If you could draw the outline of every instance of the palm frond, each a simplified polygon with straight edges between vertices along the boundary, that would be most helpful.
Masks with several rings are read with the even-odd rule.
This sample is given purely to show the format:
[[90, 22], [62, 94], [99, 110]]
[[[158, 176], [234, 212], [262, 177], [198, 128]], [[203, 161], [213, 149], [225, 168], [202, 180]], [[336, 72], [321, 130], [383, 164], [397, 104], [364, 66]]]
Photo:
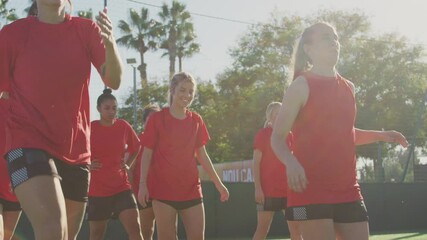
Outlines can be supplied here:
[[132, 31], [128, 23], [123, 20], [119, 20], [119, 22], [117, 26], [122, 33], [127, 34], [131, 34], [132, 32]]

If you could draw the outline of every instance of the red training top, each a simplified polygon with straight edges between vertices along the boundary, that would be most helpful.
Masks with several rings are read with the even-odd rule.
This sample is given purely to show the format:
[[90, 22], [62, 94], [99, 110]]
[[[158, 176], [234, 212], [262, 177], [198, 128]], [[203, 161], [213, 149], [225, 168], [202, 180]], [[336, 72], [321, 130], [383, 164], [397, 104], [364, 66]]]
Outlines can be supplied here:
[[362, 199], [356, 173], [355, 138], [355, 131], [354, 126], [356, 111], [355, 99], [349, 81], [338, 75], [334, 77], [327, 77], [315, 75], [311, 73], [305, 73], [304, 76], [309, 88], [309, 96], [305, 106], [301, 109], [292, 129], [294, 136], [293, 153], [303, 167], [308, 180], [307, 188], [300, 194], [293, 191], [288, 191], [288, 206], [298, 206], [312, 204], [330, 204], [356, 201]]
[[[284, 164], [279, 160], [273, 151], [271, 145], [271, 135], [273, 130], [270, 126], [259, 130], [255, 137], [253, 148], [258, 150], [262, 152], [262, 155], [260, 163], [260, 179], [262, 190], [266, 198], [267, 197], [273, 198], [282, 197], [287, 197], [287, 181], [286, 168]], [[292, 133], [289, 133], [286, 140], [287, 145], [291, 148], [292, 140]]]
[[153, 175], [147, 181], [151, 198], [160, 200], [183, 201], [201, 198], [202, 194], [195, 155], [196, 150], [205, 145], [210, 138], [204, 122], [199, 114], [186, 110], [186, 119], [177, 119], [171, 115], [168, 108], [164, 108], [159, 112], [153, 112], [148, 121], [145, 131], [144, 143], [146, 147], [153, 150], [153, 153], [149, 172]]
[[89, 98], [88, 87], [92, 63], [100, 72], [100, 67], [105, 61], [105, 50], [100, 33], [99, 27], [91, 20], [67, 15], [65, 21], [60, 24], [49, 24], [41, 22], [35, 17], [28, 17], [14, 22], [4, 27], [0, 33], [0, 92], [10, 87], [10, 99], [11, 111], [7, 126], [7, 150], [18, 148], [36, 148], [44, 150], [69, 164], [85, 164], [90, 162], [90, 137]]
[[99, 120], [93, 121], [91, 127], [91, 142], [92, 160], [98, 160], [102, 165], [100, 169], [91, 171], [91, 175], [89, 191], [89, 196], [100, 197], [111, 196], [120, 192], [131, 189], [127, 174], [125, 169], [122, 169], [122, 165], [125, 152], [129, 152], [129, 156], [132, 156], [138, 149], [140, 145], [139, 139], [129, 123], [121, 119], [116, 119], [112, 126], [105, 126], [101, 125]]
[[5, 152], [5, 128], [8, 111], [9, 103], [8, 105], [8, 100], [0, 99], [0, 198], [9, 201], [16, 202], [18, 201], [12, 190], [9, 176], [7, 167], [7, 163], [3, 156], [4, 156]]

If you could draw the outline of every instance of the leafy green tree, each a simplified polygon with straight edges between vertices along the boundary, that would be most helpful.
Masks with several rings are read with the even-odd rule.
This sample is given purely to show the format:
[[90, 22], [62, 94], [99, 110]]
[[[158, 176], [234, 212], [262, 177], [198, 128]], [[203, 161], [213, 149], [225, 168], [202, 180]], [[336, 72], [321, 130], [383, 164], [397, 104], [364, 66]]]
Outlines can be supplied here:
[[175, 72], [176, 58], [179, 57], [180, 65], [180, 69], [182, 69], [182, 58], [186, 56], [190, 57], [193, 54], [199, 51], [199, 47], [197, 43], [194, 42], [196, 37], [193, 28], [193, 24], [191, 21], [191, 14], [186, 9], [186, 5], [174, 0], [171, 5], [163, 4], [159, 13], [160, 21], [161, 19], [164, 34], [162, 35], [160, 48], [166, 50], [165, 54], [163, 56], [169, 56], [169, 68], [170, 78]]
[[371, 163], [370, 159], [368, 159], [361, 157], [363, 158], [358, 158], [358, 162], [362, 161], [362, 163], [358, 169], [359, 175], [359, 180], [360, 182], [369, 183], [375, 182], [375, 176], [373, 166]]
[[200, 46], [198, 43], [194, 42], [195, 38], [195, 34], [191, 31], [184, 36], [180, 37], [179, 40], [177, 44], [177, 56], [178, 60], [179, 72], [183, 71], [182, 68], [182, 62], [184, 57], [190, 57], [194, 55], [196, 53], [200, 52]]
[[0, 21], [1, 19], [0, 26], [0, 30], [2, 27], [2, 22], [4, 22], [6, 24], [13, 21], [17, 20], [18, 18], [17, 14], [15, 13], [15, 9], [8, 9], [7, 6], [8, 0], [0, 0]]
[[[365, 129], [394, 129], [400, 131], [414, 144], [418, 146], [425, 146], [425, 137], [427, 126], [426, 121], [416, 134], [416, 122], [425, 117], [419, 110], [423, 104], [424, 93], [427, 88], [427, 65], [423, 59], [425, 55], [423, 46], [410, 44], [407, 38], [394, 34], [383, 34], [375, 37], [371, 30], [371, 25], [367, 16], [364, 13], [326, 10], [321, 12], [310, 21], [327, 21], [336, 26], [342, 47], [338, 68], [341, 74], [355, 83], [356, 100], [358, 109], [356, 126]], [[358, 147], [358, 155], [374, 160], [374, 170], [378, 181], [387, 181], [386, 177], [388, 169], [384, 171], [383, 166], [390, 167], [383, 163], [382, 158], [378, 158], [378, 151], [382, 152], [386, 160], [396, 145], [382, 144], [380, 151], [377, 145], [369, 145]]]
[[236, 46], [229, 50], [233, 60], [233, 65], [218, 76], [219, 106], [221, 106], [221, 118], [215, 120], [215, 131], [222, 131], [216, 135], [222, 136], [221, 140], [226, 151], [218, 151], [215, 159], [226, 161], [248, 159], [252, 158], [252, 144], [255, 133], [262, 127], [265, 120], [265, 110], [268, 104], [273, 101], [281, 101], [284, 88], [290, 75], [289, 66], [294, 43], [302, 27], [302, 19], [298, 17], [290, 17], [279, 18], [274, 17], [268, 24], [260, 24], [250, 27], [247, 32], [240, 40]]
[[86, 10], [81, 10], [77, 12], [77, 15], [80, 17], [90, 19], [92, 20], [93, 18], [93, 12], [91, 8], [89, 10], [85, 11]]
[[[142, 88], [137, 90], [137, 127], [136, 131], [142, 131], [143, 127], [142, 118], [142, 111], [144, 107], [149, 104], [156, 104], [162, 107], [167, 104], [167, 100], [168, 84], [165, 82], [159, 82], [156, 81], [152, 82], [148, 82], [146, 86]], [[123, 106], [120, 106], [118, 115], [121, 118], [128, 120], [129, 122], [133, 122], [133, 101], [134, 97], [132, 93], [125, 101]], [[134, 91], [128, 91], [133, 92]]]
[[147, 65], [145, 62], [144, 55], [149, 49], [155, 50], [157, 47], [157, 43], [155, 39], [161, 35], [162, 29], [159, 23], [151, 19], [150, 18], [148, 9], [142, 7], [140, 13], [139, 13], [133, 9], [129, 9], [129, 23], [121, 19], [118, 24], [118, 28], [123, 35], [116, 40], [118, 44], [137, 51], [140, 55], [140, 61], [141, 63], [138, 68], [140, 75], [142, 86], [145, 87], [148, 85], [147, 76]]
[[219, 96], [218, 90], [213, 82], [209, 81], [204, 81], [200, 79], [197, 79], [197, 89], [195, 98], [191, 106], [192, 110], [200, 114], [204, 120], [210, 135], [211, 139], [206, 146], [207, 150], [213, 161], [222, 161], [219, 157], [221, 153], [226, 153], [230, 151], [230, 146], [227, 141], [226, 136], [223, 131], [218, 131], [220, 126], [215, 125], [222, 120], [222, 111], [220, 95]]
[[[423, 46], [410, 44], [408, 40], [396, 34], [385, 34], [377, 35], [372, 32], [369, 19], [365, 14], [355, 11], [351, 12], [324, 10], [305, 18], [274, 14], [268, 23], [251, 26], [234, 47], [229, 50], [233, 61], [232, 65], [219, 74], [215, 83], [201, 81], [198, 87], [199, 92], [192, 108], [201, 113], [208, 126], [212, 139], [208, 146], [209, 153], [216, 162], [248, 159], [252, 158], [252, 143], [255, 133], [262, 127], [265, 117], [265, 108], [272, 101], [281, 101], [285, 89], [292, 74], [290, 59], [295, 42], [306, 26], [319, 21], [327, 21], [336, 26], [342, 46], [340, 60], [337, 67], [340, 73], [355, 84], [357, 111], [356, 127], [367, 129], [394, 129], [402, 132], [420, 148], [425, 148], [427, 127], [426, 115], [422, 112], [424, 92], [427, 89], [425, 51]], [[365, 164], [365, 169], [361, 174], [366, 181], [370, 181], [377, 177], [374, 173], [383, 172], [384, 181], [389, 181], [401, 172], [393, 144], [372, 144], [357, 148], [357, 155], [368, 160], [374, 160], [374, 164]], [[421, 118], [421, 127], [416, 134], [414, 132], [417, 120]], [[385, 166], [387, 169], [374, 169], [373, 166]], [[399, 164], [405, 160], [399, 159]]]

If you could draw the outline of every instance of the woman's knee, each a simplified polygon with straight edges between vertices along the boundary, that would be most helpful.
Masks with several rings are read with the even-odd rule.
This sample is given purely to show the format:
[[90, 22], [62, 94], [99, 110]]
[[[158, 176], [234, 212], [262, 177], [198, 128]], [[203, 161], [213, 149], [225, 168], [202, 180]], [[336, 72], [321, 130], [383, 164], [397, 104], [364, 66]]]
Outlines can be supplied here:
[[63, 239], [65, 240], [67, 237], [67, 229], [66, 224], [62, 223], [59, 221], [52, 221], [50, 222], [44, 222], [47, 224], [43, 225], [39, 224], [38, 226], [34, 228], [36, 239], [43, 239], [50, 240], [50, 239], [54, 240]]

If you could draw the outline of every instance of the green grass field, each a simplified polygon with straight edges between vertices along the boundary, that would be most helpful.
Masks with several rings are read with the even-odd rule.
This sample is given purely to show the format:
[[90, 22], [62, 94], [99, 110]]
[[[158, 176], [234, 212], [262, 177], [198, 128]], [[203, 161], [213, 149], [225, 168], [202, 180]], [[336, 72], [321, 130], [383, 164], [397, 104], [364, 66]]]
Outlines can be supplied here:
[[371, 235], [370, 239], [375, 240], [401, 240], [405, 239], [412, 240], [426, 240], [427, 238], [427, 230], [423, 230], [421, 231], [408, 232], [398, 233], [379, 233], [375, 234], [375, 233]]
[[[418, 231], [408, 232], [392, 233], [388, 232], [380, 233], [372, 233], [369, 239], [372, 240], [427, 240], [427, 230], [422, 230]], [[249, 240], [249, 238], [228, 238], [226, 239], [211, 239], [214, 240]], [[285, 240], [289, 240], [289, 238], [267, 238], [270, 239], [274, 239], [279, 240], [277, 239]]]

